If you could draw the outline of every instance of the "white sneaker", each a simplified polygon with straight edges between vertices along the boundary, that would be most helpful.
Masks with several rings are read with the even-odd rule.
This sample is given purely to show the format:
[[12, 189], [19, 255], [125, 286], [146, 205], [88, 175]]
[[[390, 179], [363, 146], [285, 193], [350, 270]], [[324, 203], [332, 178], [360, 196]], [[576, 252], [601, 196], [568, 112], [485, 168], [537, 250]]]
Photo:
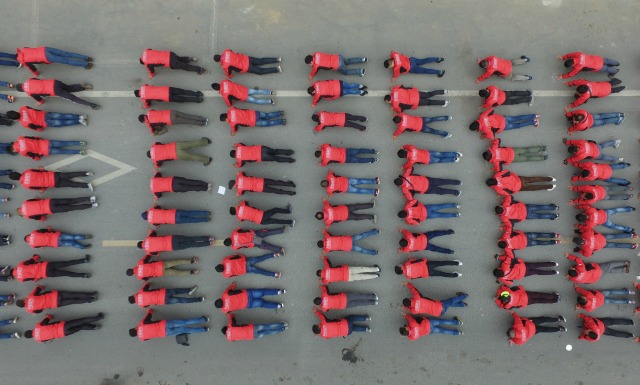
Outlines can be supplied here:
[[613, 147], [616, 148], [618, 148], [621, 143], [621, 140], [619, 139], [617, 140], [615, 140]]
[[556, 185], [553, 185], [552, 188], [548, 189], [547, 190], [547, 191], [551, 191], [555, 189], [556, 187]]
[[552, 178], [551, 182], [555, 182], [556, 180], [556, 178], [552, 177]]
[[95, 203], [95, 202], [91, 204], [92, 208], [97, 208], [98, 207], [98, 203]]
[[462, 262], [458, 260], [455, 260], [453, 261], [458, 263], [458, 266], [462, 266], [464, 264]]
[[12, 338], [19, 339], [21, 338], [20, 334], [18, 332], [14, 332], [11, 336]]
[[282, 73], [282, 69], [281, 66], [278, 66], [277, 68], [279, 73]]
[[87, 183], [87, 187], [92, 193], [94, 190], [94, 188], [92, 184], [91, 183]]
[[448, 120], [452, 120], [453, 118], [453, 116], [448, 116]]
[[196, 286], [192, 287], [188, 293], [190, 295], [194, 294], [198, 287], [198, 285], [194, 285]]
[[443, 108], [448, 106], [449, 104], [449, 100], [445, 100], [445, 102], [442, 106]]
[[96, 201], [96, 197], [95, 196], [91, 196], [90, 198], [90, 202], [93, 203], [97, 202]]
[[457, 277], [461, 277], [462, 275], [462, 274], [458, 272], [453, 272], [458, 275], [457, 276]]

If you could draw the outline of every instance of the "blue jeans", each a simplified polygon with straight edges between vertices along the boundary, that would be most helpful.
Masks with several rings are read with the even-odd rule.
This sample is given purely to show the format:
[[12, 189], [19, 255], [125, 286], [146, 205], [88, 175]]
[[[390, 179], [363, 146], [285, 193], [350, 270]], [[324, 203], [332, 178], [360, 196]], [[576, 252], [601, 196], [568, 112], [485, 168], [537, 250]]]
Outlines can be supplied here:
[[275, 334], [286, 331], [285, 323], [274, 323], [270, 324], [254, 324], [254, 339], [257, 339], [266, 336]]
[[166, 320], [166, 336], [174, 336], [180, 334], [199, 333], [203, 333], [207, 331], [207, 327], [189, 327], [189, 325], [197, 324], [201, 324], [207, 322], [207, 319], [204, 317], [199, 317], [195, 318], [187, 319], [182, 319]]
[[79, 146], [83, 142], [77, 141], [64, 141], [50, 140], [49, 150], [50, 154], [80, 154], [82, 150], [78, 150], [64, 149], [60, 147], [68, 146]]
[[10, 66], [19, 67], [20, 64], [17, 60], [17, 55], [8, 53], [0, 52], [0, 58], [5, 58], [11, 60], [0, 60], [0, 65], [5, 66]]
[[422, 59], [410, 57], [410, 68], [408, 72], [418, 74], [439, 74], [443, 71], [427, 68], [423, 68], [419, 66], [426, 64], [438, 62], [442, 58], [436, 57], [429, 57]]
[[622, 207], [617, 208], [607, 209], [605, 211], [607, 215], [607, 221], [601, 225], [616, 230], [622, 231], [626, 233], [630, 233], [634, 231], [634, 229], [630, 227], [614, 224], [610, 219], [611, 216], [617, 213], [621, 213], [634, 211], [634, 208], [628, 206]]
[[348, 178], [349, 186], [347, 190], [348, 193], [363, 194], [371, 194], [371, 195], [375, 194], [375, 189], [364, 188], [356, 187], [358, 185], [373, 185], [377, 184], [376, 179]]
[[246, 269], [247, 273], [251, 274], [258, 274], [273, 277], [277, 276], [277, 273], [271, 272], [263, 269], [256, 266], [255, 265], [271, 258], [275, 257], [275, 253], [270, 253], [258, 257], [254, 257], [246, 258]]
[[622, 114], [620, 113], [616, 112], [612, 113], [593, 114], [593, 127], [602, 126], [608, 124], [613, 124], [617, 123], [622, 116]]
[[4, 87], [9, 88], [9, 86], [11, 83], [3, 81], [0, 81], [0, 87]]
[[441, 210], [453, 208], [456, 208], [457, 204], [453, 203], [446, 203], [442, 204], [436, 204], [426, 205], [427, 213], [427, 219], [434, 218], [451, 218], [460, 216], [459, 213], [442, 213], [438, 211]]
[[80, 124], [80, 115], [74, 114], [70, 114], [51, 112], [47, 112], [45, 115], [45, 121], [49, 127], [57, 127], [77, 125]]
[[278, 125], [283, 125], [287, 122], [283, 119], [274, 119], [284, 115], [284, 111], [280, 111], [270, 112], [267, 113], [258, 111], [257, 114], [256, 126], [263, 127], [268, 127]]
[[9, 95], [5, 94], [0, 94], [0, 99], [2, 100], [9, 101]]
[[459, 335], [460, 331], [452, 329], [438, 327], [441, 325], [460, 325], [460, 321], [453, 319], [440, 319], [427, 317], [430, 323], [430, 333], [438, 333], [454, 335]]
[[537, 204], [525, 204], [527, 210], [527, 214], [526, 219], [553, 219], [557, 218], [557, 214], [547, 213], [540, 213], [537, 211], [554, 211], [558, 209], [558, 206], [554, 204], [541, 205]]
[[[462, 155], [457, 152], [451, 152], [449, 151], [445, 152], [429, 151], [430, 157], [430, 163], [446, 163], [455, 162], [457, 158], [458, 158]], [[445, 131], [440, 131], [443, 132]]]
[[176, 210], [176, 224], [200, 223], [209, 221], [210, 212], [206, 211], [196, 210]]
[[605, 299], [605, 303], [614, 304], [629, 304], [633, 303], [631, 299], [621, 298], [612, 298], [611, 296], [629, 295], [631, 294], [630, 290], [626, 289], [612, 289], [608, 290], [599, 290], [604, 295]]
[[0, 154], [6, 154], [8, 153], [7, 148], [13, 143], [0, 143]]
[[446, 299], [441, 301], [442, 307], [442, 311], [440, 315], [441, 317], [445, 314], [449, 307], [465, 307], [464, 300], [469, 296], [466, 294], [462, 294], [456, 296], [449, 299]]
[[427, 125], [432, 122], [446, 121], [451, 118], [448, 116], [436, 116], [434, 117], [422, 117], [423, 121], [421, 132], [426, 133], [432, 134], [444, 137], [449, 136], [448, 132], [441, 130], [433, 129]]
[[339, 55], [340, 60], [339, 65], [337, 70], [344, 75], [351, 75], [364, 76], [364, 69], [347, 69], [345, 66], [347, 65], [364, 63], [366, 59], [364, 58], [345, 58], [341, 55]]
[[363, 254], [372, 255], [377, 255], [378, 251], [361, 247], [362, 246], [355, 245], [355, 242], [365, 238], [379, 234], [379, 230], [373, 229], [368, 231], [358, 234], [352, 236], [352, 243], [353, 243], [351, 251], [359, 252]]
[[351, 334], [353, 332], [366, 332], [368, 329], [368, 327], [363, 325], [356, 325], [353, 323], [358, 322], [365, 322], [368, 320], [368, 316], [364, 315], [350, 315], [344, 318], [347, 320], [348, 326], [348, 334]]
[[[14, 333], [1, 333], [0, 335], [0, 339], [8, 339], [12, 338], [12, 334]], [[12, 320], [10, 319], [6, 320], [0, 320], [0, 327], [12, 324]]]
[[[12, 189], [13, 187], [13, 185], [8, 183], [0, 183], [0, 189]], [[10, 174], [10, 173], [14, 171], [10, 169], [5, 169], [7, 170], [0, 170], [0, 176], [6, 176]]]
[[[609, 155], [601, 154], [595, 159], [600, 160], [617, 162], [619, 159], [619, 157]], [[617, 141], [613, 140], [609, 140], [611, 141], [607, 141], [597, 144], [597, 146], [601, 151], [605, 148], [610, 147], [614, 147]]]
[[89, 57], [84, 55], [79, 54], [65, 51], [54, 48], [46, 47], [45, 49], [45, 53], [47, 60], [53, 63], [57, 63], [69, 65], [74, 66], [86, 67], [88, 64], [87, 59], [88, 61]]
[[279, 289], [247, 289], [248, 297], [248, 303], [247, 308], [261, 308], [274, 309], [278, 308], [279, 303], [275, 302], [267, 301], [262, 298], [264, 296], [274, 296], [279, 294]]
[[87, 239], [85, 235], [77, 234], [69, 234], [63, 233], [59, 236], [58, 245], [60, 247], [73, 247], [81, 249], [88, 247], [76, 241]]
[[515, 129], [527, 126], [533, 125], [535, 124], [536, 114], [525, 114], [527, 115], [509, 116], [505, 116], [506, 124], [505, 130]]
[[438, 230], [426, 232], [427, 240], [428, 240], [426, 250], [436, 252], [447, 254], [452, 254], [455, 252], [450, 249], [437, 246], [432, 244], [431, 241], [434, 238], [441, 236], [453, 234], [455, 232], [450, 229], [448, 230]]
[[536, 238], [556, 238], [556, 233], [540, 232], [526, 232], [525, 234], [528, 242], [527, 247], [532, 246], [539, 246], [552, 245], [556, 244], [556, 240], [543, 241]]
[[361, 158], [357, 156], [363, 154], [376, 154], [377, 151], [375, 149], [355, 148], [346, 148], [346, 163], [372, 163], [376, 162], [376, 158]]
[[175, 289], [166, 289], [165, 300], [165, 304], [193, 303], [201, 302], [200, 297], [179, 297], [176, 295], [182, 295], [187, 294], [192, 290], [189, 288], [177, 288]]
[[361, 93], [361, 89], [363, 85], [355, 83], [350, 83], [342, 81], [341, 82], [341, 87], [342, 95], [360, 95]]
[[253, 89], [249, 89], [248, 92], [248, 96], [249, 94], [247, 101], [251, 103], [258, 104], [271, 104], [273, 100], [269, 99], [263, 99], [255, 98], [251, 95], [271, 95], [271, 91], [270, 90], [258, 89], [259, 90]]
[[[271, 229], [266, 229], [256, 230], [254, 234], [258, 237], [263, 238], [273, 235], [282, 234], [286, 228], [282, 227], [281, 228]], [[260, 244], [256, 243], [255, 246], [256, 247], [271, 251], [274, 253], [278, 253], [282, 251], [281, 247], [274, 245], [262, 240]]]
[[10, 300], [10, 295], [0, 295], [0, 302], [2, 302]]

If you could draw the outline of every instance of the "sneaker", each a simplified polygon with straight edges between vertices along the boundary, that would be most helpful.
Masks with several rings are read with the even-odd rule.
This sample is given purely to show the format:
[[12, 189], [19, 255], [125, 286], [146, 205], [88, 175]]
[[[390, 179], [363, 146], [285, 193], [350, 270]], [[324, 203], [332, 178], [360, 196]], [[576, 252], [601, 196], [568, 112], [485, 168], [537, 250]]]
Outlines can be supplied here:
[[365, 331], [370, 333], [371, 332], [371, 328], [367, 327], [366, 329], [367, 330]]
[[443, 57], [440, 57], [436, 62], [436, 63], [440, 63], [445, 60]]
[[624, 116], [620, 116], [622, 117], [619, 117], [617, 121], [616, 120], [615, 125], [619, 125], [620, 124], [624, 121], [625, 117]]
[[290, 226], [291, 228], [295, 227], [295, 224], [296, 222], [294, 218], [291, 222]]
[[17, 317], [15, 317], [11, 319], [10, 322], [10, 323], [14, 324], [17, 323], [17, 322], [19, 318]]
[[209, 119], [207, 118], [205, 118], [205, 121], [204, 126], [208, 126]]
[[276, 91], [272, 91], [271, 90], [270, 95], [277, 95], [277, 92]]
[[94, 110], [98, 110], [100, 109], [100, 105], [96, 104], [92, 104], [91, 107]]
[[83, 83], [82, 86], [84, 89], [85, 90], [93, 90], [94, 88], [92, 84], [88, 83]]
[[619, 139], [617, 140], [615, 140], [613, 146], [614, 148], [618, 148], [621, 143], [621, 140]]
[[91, 57], [87, 57], [85, 61], [92, 62], [94, 59]]
[[530, 58], [524, 55], [522, 55], [521, 58], [522, 59], [526, 60], [526, 62], [530, 62]]
[[444, 70], [442, 70], [437, 76], [438, 78], [442, 78], [444, 75], [446, 71]]
[[86, 172], [85, 175], [88, 176], [92, 176], [95, 174], [92, 172]]
[[277, 66], [277, 69], [279, 73], [282, 73], [282, 70], [281, 66]]
[[443, 108], [448, 106], [449, 104], [449, 100], [445, 100], [444, 104], [442, 106]]
[[282, 119], [282, 125], [285, 126], [287, 125], [287, 123], [286, 119]]
[[536, 118], [534, 121], [534, 127], [538, 127], [539, 125], [539, 118]]
[[376, 200], [375, 199], [371, 199], [370, 204], [371, 202], [372, 208], [375, 208], [376, 204]]
[[464, 332], [462, 331], [458, 331], [458, 336], [463, 336], [464, 334]]
[[82, 278], [91, 278], [91, 274], [87, 273], [83, 274]]
[[280, 309], [284, 307], [284, 304], [280, 303], [278, 303], [276, 308], [279, 309]]
[[207, 162], [203, 163], [204, 166], [206, 166], [210, 165], [212, 161], [212, 157], [209, 157]]
[[558, 315], [558, 322], [564, 323], [566, 322], [566, 318], [564, 316], [560, 315], [559, 317]]
[[82, 150], [78, 152], [78, 154], [84, 156], [86, 155], [86, 151]]
[[92, 184], [91, 183], [87, 183], [87, 187], [92, 193], [94, 190], [94, 188]]
[[379, 185], [380, 183], [380, 178], [378, 177], [376, 177], [375, 180], [376, 183], [374, 183]]
[[562, 297], [558, 294], [557, 293], [553, 293], [557, 295], [557, 298], [556, 303], [559, 303], [560, 302]]
[[464, 264], [462, 262], [458, 260], [455, 260], [453, 261], [458, 263], [458, 266], [462, 266]]
[[84, 126], [87, 126], [87, 122], [86, 119], [80, 118], [79, 121], [80, 124]]
[[192, 287], [188, 293], [189, 295], [193, 295], [197, 289], [198, 287], [198, 285], [196, 285]]
[[93, 63], [90, 63], [90, 62], [86, 65], [85, 65], [84, 69], [88, 70], [92, 68], [93, 67]]
[[448, 139], [449, 138], [453, 136], [451, 135], [453, 134], [449, 133], [444, 137], [444, 139]]
[[464, 325], [463, 324], [463, 322], [459, 317], [455, 316], [454, 318], [453, 316], [453, 319], [458, 321], [460, 326]]
[[196, 256], [195, 256], [190, 259], [191, 264], [198, 264], [199, 262], [199, 258]]
[[445, 89], [443, 90], [443, 94], [448, 94], [449, 92], [449, 90]]
[[278, 57], [277, 60], [277, 62], [282, 62], [282, 58], [280, 57]]
[[88, 254], [87, 253], [84, 257], [84, 263], [89, 263], [91, 259], [91, 256]]
[[561, 332], [565, 332], [568, 330], [563, 326], [559, 326], [558, 331]]
[[547, 190], [547, 191], [551, 191], [555, 189], [556, 187], [556, 185], [552, 185], [552, 187], [548, 189]]
[[461, 160], [459, 158], [455, 158], [454, 161], [454, 163], [457, 163]]
[[208, 185], [207, 192], [211, 191], [212, 189], [212, 185], [210, 182]]
[[214, 236], [210, 236], [209, 239], [209, 245], [212, 246], [213, 246], [215, 241], [215, 237]]
[[208, 318], [210, 317], [204, 316], [203, 315], [204, 321], [205, 322], [209, 322], [210, 319]]
[[531, 99], [528, 105], [530, 106], [530, 107], [534, 105], [534, 97], [535, 96], [531, 95]]
[[362, 70], [359, 76], [362, 77], [364, 77], [366, 72], [366, 69], [362, 69]]
[[454, 272], [455, 275], [456, 273], [456, 277], [460, 277], [463, 275], [459, 272]]
[[368, 94], [368, 91], [364, 90], [363, 89], [360, 93], [360, 96], [364, 96]]
[[97, 208], [99, 206], [98, 203], [92, 203], [91, 207], [93, 208]]
[[278, 256], [284, 256], [286, 255], [285, 250], [284, 248], [281, 248], [280, 253], [279, 251]]
[[531, 76], [526, 75], [528, 79], [526, 80], [533, 80], [533, 77]]
[[274, 277], [277, 279], [281, 278], [281, 273], [277, 272], [279, 273], [275, 273]]
[[283, 289], [278, 291], [278, 295], [286, 294], [286, 289]]
[[97, 317], [102, 320], [102, 319], [106, 318], [105, 317], [104, 313], [101, 312], [97, 314]]
[[9, 103], [13, 103], [15, 99], [15, 97], [13, 96], [7, 96], [7, 102]]
[[198, 75], [203, 75], [208, 73], [208, 72], [205, 68], [201, 68], [197, 71]]
[[11, 334], [11, 338], [20, 339], [21, 337], [21, 335], [17, 332], [15, 332]]
[[373, 218], [372, 220], [374, 224], [377, 224], [377, 215], [375, 214], [374, 213]]
[[376, 268], [377, 268], [378, 272], [381, 272], [381, 269], [379, 265], [376, 264], [372, 266]]
[[374, 194], [375, 197], [378, 197], [379, 193], [379, 189], [375, 189]]
[[81, 146], [86, 146], [87, 144], [87, 142], [85, 141], [80, 141], [79, 144]]
[[10, 198], [0, 198], [0, 202], [6, 202], [10, 201]]
[[198, 274], [199, 272], [199, 270], [197, 269], [193, 269], [195, 270], [191, 270], [190, 273], [192, 275]]
[[276, 104], [277, 103], [273, 100], [271, 100], [271, 105], [275, 106]]
[[211, 331], [210, 330], [210, 328], [208, 327], [204, 327], [204, 331], [207, 332]]

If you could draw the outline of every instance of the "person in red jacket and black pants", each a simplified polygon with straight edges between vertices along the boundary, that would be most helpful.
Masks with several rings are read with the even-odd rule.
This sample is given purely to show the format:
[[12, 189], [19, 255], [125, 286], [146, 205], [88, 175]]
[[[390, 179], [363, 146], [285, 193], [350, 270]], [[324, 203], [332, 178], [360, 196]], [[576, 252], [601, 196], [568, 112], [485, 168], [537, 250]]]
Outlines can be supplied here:
[[34, 290], [25, 298], [16, 300], [16, 306], [23, 308], [30, 313], [40, 313], [44, 310], [57, 308], [74, 304], [78, 304], [91, 303], [96, 301], [98, 292], [76, 292], [53, 290], [47, 292], [43, 286], [36, 286]]
[[640, 342], [639, 338], [628, 332], [620, 331], [610, 328], [610, 326], [621, 325], [634, 325], [634, 321], [626, 318], [612, 317], [605, 317], [597, 318], [578, 313], [578, 317], [582, 319], [583, 323], [582, 329], [582, 333], [579, 337], [580, 340], [585, 340], [591, 342], [597, 342], [603, 334], [614, 337], [625, 338], [634, 338], [634, 342]]
[[536, 317], [524, 318], [513, 312], [510, 312], [513, 317], [513, 325], [508, 329], [507, 334], [509, 338], [509, 344], [523, 345], [534, 335], [540, 333], [567, 332], [567, 329], [563, 326], [544, 326], [541, 324], [556, 322], [564, 323], [566, 320], [563, 316], [553, 317]]
[[569, 107], [574, 108], [586, 103], [591, 98], [603, 98], [608, 96], [613, 93], [618, 93], [624, 90], [626, 86], [613, 87], [621, 83], [621, 79], [613, 78], [609, 81], [601, 82], [589, 81], [582, 79], [575, 80], [565, 83], [568, 87], [577, 86], [574, 96], [575, 101], [570, 104]]
[[291, 227], [295, 227], [295, 220], [291, 219], [285, 219], [271, 218], [275, 215], [280, 214], [292, 214], [292, 208], [290, 204], [283, 208], [274, 207], [268, 210], [262, 210], [251, 206], [245, 201], [240, 201], [237, 207], [230, 207], [229, 211], [230, 215], [236, 216], [240, 222], [243, 221], [248, 221], [263, 225], [287, 225]]
[[145, 49], [139, 60], [140, 64], [145, 66], [149, 73], [149, 80], [155, 76], [155, 68], [160, 67], [167, 67], [171, 69], [179, 69], [191, 72], [195, 72], [201, 75], [206, 74], [207, 70], [201, 67], [190, 64], [197, 61], [197, 58], [185, 56], [179, 56], [171, 51], [162, 51], [150, 49]]
[[355, 323], [360, 323], [372, 320], [368, 315], [351, 315], [338, 319], [332, 319], [328, 318], [316, 308], [313, 308], [314, 312], [320, 320], [320, 323], [312, 326], [312, 330], [315, 335], [320, 335], [323, 339], [327, 339], [341, 337], [345, 337], [349, 335], [353, 332], [371, 332], [371, 330], [368, 326], [357, 324]]
[[87, 254], [83, 258], [65, 261], [40, 261], [40, 255], [34, 255], [29, 259], [18, 264], [15, 268], [11, 269], [11, 275], [20, 282], [31, 281], [38, 281], [45, 278], [54, 277], [65, 277], [86, 278], [90, 278], [90, 273], [81, 273], [64, 270], [61, 269], [68, 267], [81, 264], [89, 263], [91, 257]]
[[151, 102], [155, 101], [182, 103], [202, 103], [204, 100], [204, 94], [200, 91], [193, 91], [174, 87], [164, 86], [154, 86], [145, 84], [138, 90], [134, 90], [134, 96], [142, 99], [143, 104], [143, 108], [147, 108], [151, 107]]
[[498, 282], [509, 285], [512, 285], [514, 281], [519, 280], [532, 275], [557, 275], [559, 271], [551, 269], [549, 270], [542, 268], [551, 267], [557, 267], [558, 263], [553, 261], [543, 262], [525, 262], [523, 259], [515, 257], [511, 249], [505, 249], [505, 253], [499, 256], [496, 253], [495, 258], [500, 262], [500, 266], [493, 270], [494, 277], [498, 278]]
[[272, 57], [258, 58], [249, 56], [239, 53], [237, 53], [229, 49], [225, 49], [220, 55], [217, 54], [213, 56], [214, 61], [220, 64], [226, 75], [229, 79], [233, 76], [233, 72], [244, 73], [251, 73], [261, 75], [283, 72], [280, 66], [263, 68], [262, 65], [279, 63], [283, 60], [279, 57], [276, 58]]
[[71, 179], [86, 176], [93, 176], [93, 172], [78, 171], [76, 172], [61, 172], [49, 171], [41, 168], [39, 169], [30, 169], [26, 170], [21, 174], [17, 172], [12, 172], [9, 176], [10, 179], [19, 181], [24, 188], [31, 190], [39, 190], [42, 192], [49, 188], [62, 188], [66, 187], [73, 188], [87, 188], [91, 191], [93, 191], [92, 183], [78, 182]]
[[95, 110], [100, 109], [100, 105], [87, 101], [76, 96], [72, 93], [88, 90], [93, 90], [93, 85], [88, 83], [68, 85], [58, 80], [50, 79], [45, 80], [43, 79], [31, 78], [25, 82], [14, 86], [17, 91], [26, 93], [40, 105], [44, 103], [44, 97], [55, 96], [65, 99], [77, 104], [88, 106]]
[[230, 157], [236, 159], [236, 167], [241, 167], [248, 163], [259, 162], [267, 162], [290, 163], [296, 162], [294, 158], [289, 157], [295, 153], [295, 151], [290, 149], [274, 149], [268, 146], [260, 145], [249, 146], [242, 143], [237, 143], [234, 148], [230, 153]]
[[483, 102], [482, 107], [486, 109], [491, 109], [503, 105], [511, 105], [528, 103], [529, 106], [533, 106], [533, 95], [531, 90], [513, 91], [504, 91], [495, 86], [491, 85], [486, 88], [479, 91], [479, 96], [483, 98]]
[[144, 249], [147, 254], [152, 255], [157, 255], [161, 252], [183, 250], [190, 248], [207, 247], [212, 246], [214, 241], [214, 236], [194, 236], [174, 235], [160, 236], [154, 231], [150, 231], [145, 240], [137, 242], [137, 247], [140, 249]]
[[50, 322], [54, 317], [51, 315], [47, 315], [43, 320], [36, 324], [33, 330], [28, 330], [24, 332], [24, 337], [29, 339], [32, 338], [39, 342], [45, 342], [66, 337], [76, 333], [82, 330], [98, 330], [102, 327], [97, 322], [105, 318], [103, 313], [99, 313], [95, 316], [91, 317], [86, 317], [65, 321]]
[[25, 218], [42, 221], [46, 220], [48, 215], [56, 213], [61, 213], [98, 207], [95, 196], [90, 197], [47, 199], [29, 199], [25, 201], [17, 211], [19, 215]]
[[281, 195], [289, 195], [291, 196], [296, 194], [296, 192], [282, 189], [275, 186], [279, 186], [295, 188], [296, 186], [293, 181], [285, 180], [277, 180], [268, 178], [254, 177], [246, 175], [242, 172], [238, 172], [235, 180], [230, 180], [228, 183], [228, 188], [231, 189], [236, 188], [236, 194], [240, 196], [247, 192], [256, 192], [269, 193]]
[[174, 176], [163, 177], [160, 172], [156, 172], [150, 182], [150, 189], [156, 199], [162, 197], [163, 193], [170, 192], [183, 193], [193, 191], [210, 191], [211, 187], [211, 183], [203, 181]]
[[318, 123], [314, 129], [314, 133], [320, 132], [327, 127], [345, 127], [354, 128], [360, 131], [366, 131], [368, 127], [354, 122], [366, 122], [368, 119], [364, 116], [353, 115], [345, 112], [336, 112], [320, 111], [315, 113], [311, 117], [312, 121]]

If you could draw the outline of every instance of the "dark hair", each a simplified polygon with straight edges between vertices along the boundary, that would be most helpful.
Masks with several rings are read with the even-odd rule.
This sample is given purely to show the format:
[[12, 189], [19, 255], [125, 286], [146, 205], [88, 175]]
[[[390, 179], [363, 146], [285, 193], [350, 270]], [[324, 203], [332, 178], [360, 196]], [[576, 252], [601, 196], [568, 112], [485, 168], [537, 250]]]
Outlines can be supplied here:
[[399, 246], [402, 247], [407, 247], [408, 245], [408, 241], [406, 239], [403, 239], [399, 240]]
[[144, 114], [140, 114], [138, 117], [138, 119], [140, 123], [144, 123], [145, 119], [144, 121], [145, 116]]
[[307, 92], [309, 95], [313, 95], [315, 91], [314, 87], [309, 87], [307, 88]]
[[220, 62], [221, 58], [221, 56], [216, 54], [216, 55], [213, 56], [213, 60], [216, 62]]
[[141, 217], [145, 220], [149, 219], [148, 218], [148, 213], [149, 212], [145, 211], [141, 213]]
[[138, 90], [134, 90], [134, 96], [136, 97], [140, 97], [140, 91]]
[[132, 337], [136, 337], [137, 335], [137, 330], [134, 328], [130, 328], [128, 332], [129, 332], [129, 336]]
[[495, 206], [494, 211], [495, 209], [495, 213], [499, 215], [504, 213], [504, 208], [501, 206]]
[[320, 277], [321, 277], [321, 273], [322, 271], [321, 270], [317, 270], [316, 273], [317, 276]]
[[322, 151], [316, 151], [315, 150], [314, 155], [316, 158], [320, 158], [322, 153], [320, 152]]
[[321, 187], [324, 187], [325, 188], [329, 186], [329, 182], [326, 180], [322, 180], [320, 183]]
[[19, 299], [15, 301], [15, 303], [17, 307], [24, 308], [25, 304], [25, 300], [23, 299]]
[[226, 246], [231, 246], [232, 242], [230, 238], [226, 238], [225, 240], [224, 238], [223, 244]]
[[478, 121], [474, 121], [469, 125], [469, 129], [472, 131], [478, 131], [480, 126]]
[[406, 307], [410, 307], [411, 305], [411, 300], [408, 298], [404, 298], [402, 301], [403, 305]]
[[316, 212], [315, 217], [318, 220], [322, 220], [324, 219], [324, 215], [323, 212]]
[[490, 178], [486, 180], [486, 182], [487, 186], [491, 187], [492, 186], [496, 186], [497, 184], [497, 180], [494, 178]]
[[395, 123], [399, 123], [403, 120], [402, 119], [401, 117], [396, 115], [396, 117], [395, 115], [392, 119], [392, 121]]
[[148, 151], [147, 150], [146, 155], [148, 158], [151, 158], [151, 153], [152, 152]]
[[219, 119], [222, 123], [223, 122], [227, 120], [227, 114], [225, 113], [219, 115]]
[[498, 247], [503, 248], [503, 249], [507, 247], [507, 242], [503, 240], [499, 240], [501, 241], [498, 241]]
[[408, 336], [409, 334], [407, 327], [404, 326], [399, 328], [399, 333], [404, 336]]
[[211, 85], [212, 89], [217, 90], [217, 91], [220, 90], [220, 84], [218, 83], [212, 83]]
[[134, 273], [133, 269], [127, 269], [126, 274], [128, 276], [133, 276], [134, 274]]
[[574, 60], [572, 59], [568, 59], [564, 61], [564, 66], [567, 68], [572, 67], [574, 64]]
[[306, 64], [311, 64], [313, 59], [313, 56], [311, 55], [307, 55], [304, 60]]
[[568, 271], [568, 275], [572, 277], [576, 277], [578, 275], [577, 271], [573, 268], [570, 268]]
[[24, 92], [23, 89], [23, 84], [21, 83], [15, 85], [15, 89], [20, 92]]
[[321, 240], [317, 242], [317, 247], [320, 248], [324, 248], [324, 242]]
[[229, 154], [231, 158], [235, 158], [236, 156], [236, 150], [231, 150]]
[[503, 295], [499, 296], [499, 300], [503, 303], [505, 304], [510, 302], [510, 295], [502, 296]]
[[315, 324], [312, 327], [312, 332], [317, 335], [321, 333], [320, 332], [321, 330], [319, 325]]
[[393, 59], [386, 59], [383, 63], [383, 65], [385, 68], [389, 68], [391, 65], [391, 61], [393, 61]]
[[488, 62], [487, 60], [482, 60], [479, 62], [479, 66], [484, 69], [486, 69], [487, 68], [489, 63]]
[[27, 237], [30, 235], [28, 234], [29, 235], [25, 235], [23, 239], [27, 244], [28, 242]]
[[402, 210], [400, 211], [399, 211], [397, 215], [398, 215], [399, 218], [406, 218], [407, 216], [407, 212], [408, 211]]
[[578, 221], [579, 221], [583, 222], [587, 220], [588, 219], [586, 215], [582, 213], [577, 214], [575, 217]]
[[222, 299], [217, 299], [216, 301], [215, 299], [214, 306], [217, 308], [222, 308], [223, 304], [223, 303]]
[[134, 304], [135, 302], [135, 298], [134, 296], [130, 296], [128, 297], [128, 301], [130, 304]]
[[596, 339], [598, 337], [596, 333], [593, 331], [588, 331], [587, 334], [588, 337], [592, 339]]
[[33, 337], [33, 333], [32, 330], [26, 330], [23, 335], [25, 338], [30, 339]]
[[504, 272], [499, 268], [497, 268], [493, 270], [493, 273], [494, 277], [499, 278], [504, 277]]
[[313, 113], [311, 117], [312, 121], [317, 122], [319, 122], [319, 118], [318, 114]]
[[402, 266], [396, 266], [395, 265], [394, 270], [397, 275], [401, 275], [403, 274], [403, 270]]
[[583, 296], [581, 295], [577, 297], [577, 302], [579, 305], [583, 305], [583, 306], [587, 304], [587, 299]]
[[143, 247], [143, 241], [138, 241], [136, 245], [138, 247], [136, 248], [142, 249]]
[[20, 119], [20, 115], [18, 112], [14, 111], [7, 111], [6, 114], [7, 118], [11, 119], [12, 120], [16, 120]]
[[322, 302], [320, 297], [316, 297], [315, 299], [314, 297], [313, 303], [316, 305], [321, 305], [321, 301]]
[[236, 215], [237, 212], [235, 207], [230, 207], [229, 210], [230, 215]]
[[490, 151], [484, 151], [482, 154], [483, 159], [487, 161], [490, 161], [492, 159], [492, 155]]
[[479, 90], [479, 96], [483, 98], [486, 98], [490, 96], [490, 92], [486, 89], [483, 89]]
[[220, 273], [222, 273], [224, 270], [224, 266], [221, 264], [219, 264], [215, 266], [215, 270]]
[[578, 147], [574, 145], [570, 145], [567, 149], [569, 153], [574, 154], [578, 152]]
[[385, 102], [391, 102], [391, 95], [385, 95], [384, 98]]
[[399, 151], [398, 149], [397, 156], [400, 158], [406, 158], [408, 153], [405, 149], [400, 149]]
[[394, 179], [394, 183], [396, 186], [400, 186], [403, 184], [403, 180], [402, 177], [399, 177]]
[[9, 178], [12, 180], [19, 180], [21, 176], [21, 174], [17, 172], [14, 171], [9, 174]]
[[233, 189], [236, 183], [236, 181], [234, 180], [230, 180], [228, 183], [228, 187], [229, 189]]
[[585, 85], [581, 85], [577, 87], [576, 91], [579, 93], [584, 93], [588, 92], [589, 88]]
[[580, 172], [580, 176], [584, 178], [585, 178], [589, 177], [591, 173], [590, 172], [589, 170], [583, 170]]

